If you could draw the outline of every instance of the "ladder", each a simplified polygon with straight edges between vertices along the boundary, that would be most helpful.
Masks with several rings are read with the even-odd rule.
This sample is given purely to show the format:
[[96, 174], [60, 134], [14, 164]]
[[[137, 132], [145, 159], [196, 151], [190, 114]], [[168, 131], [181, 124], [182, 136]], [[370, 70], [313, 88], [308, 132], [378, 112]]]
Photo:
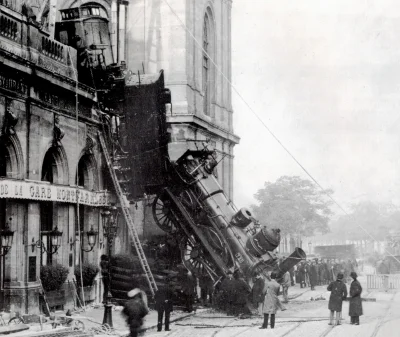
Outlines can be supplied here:
[[151, 271], [145, 255], [136, 229], [130, 212], [129, 206], [129, 202], [124, 193], [121, 187], [115, 171], [103, 136], [100, 130], [98, 134], [101, 146], [110, 174], [112, 178], [116, 193], [119, 200], [124, 217], [129, 231], [130, 237], [138, 255], [141, 266], [146, 276], [152, 296], [154, 296], [157, 290], [157, 286], [155, 280]]

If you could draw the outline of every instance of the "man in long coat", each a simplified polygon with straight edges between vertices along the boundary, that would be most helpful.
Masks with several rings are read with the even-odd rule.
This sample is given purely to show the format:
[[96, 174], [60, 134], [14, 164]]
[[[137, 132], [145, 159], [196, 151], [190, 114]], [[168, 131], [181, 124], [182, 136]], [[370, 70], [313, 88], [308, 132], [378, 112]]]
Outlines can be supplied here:
[[233, 278], [233, 274], [230, 270], [227, 274], [227, 276], [222, 282], [220, 287], [222, 292], [222, 296], [221, 300], [223, 305], [223, 309], [226, 309], [227, 315], [233, 315], [234, 313], [234, 305], [233, 301], [235, 296], [236, 296], [235, 291], [235, 282]]
[[350, 273], [350, 277], [354, 279], [353, 280], [350, 287], [350, 298], [349, 311], [349, 315], [351, 318], [351, 324], [359, 325], [359, 318], [363, 313], [361, 296], [362, 290], [361, 284], [360, 283], [357, 279], [357, 275], [354, 271]]
[[343, 282], [343, 273], [338, 273], [336, 281], [330, 283], [326, 290], [331, 291], [328, 307], [330, 311], [330, 321], [329, 325], [334, 325], [333, 321], [334, 319], [334, 312], [336, 312], [336, 325], [340, 325], [340, 320], [342, 308], [342, 304], [343, 300], [347, 298], [347, 290], [346, 286]]
[[165, 313], [165, 331], [170, 331], [169, 327], [170, 321], [170, 314], [173, 310], [173, 289], [170, 282], [170, 278], [168, 276], [165, 280], [165, 286], [159, 288], [155, 295], [155, 308], [158, 313], [158, 318], [157, 331], [161, 331], [163, 323], [163, 317]]
[[236, 296], [235, 296], [233, 301], [234, 309], [234, 314], [235, 316], [243, 314], [251, 314], [247, 306], [248, 297], [251, 291], [251, 290], [249, 286], [241, 276], [241, 275], [239, 271], [235, 271], [234, 276], [234, 289]]
[[270, 325], [272, 330], [275, 325], [275, 316], [276, 312], [279, 307], [279, 301], [278, 297], [280, 286], [278, 282], [276, 282], [276, 275], [273, 271], [271, 274], [271, 279], [267, 279], [265, 283], [264, 290], [264, 300], [263, 309], [264, 319], [263, 324], [259, 329], [266, 329], [268, 325], [269, 314], [271, 317]]
[[310, 282], [311, 290], [315, 290], [315, 287], [318, 281], [318, 275], [316, 266], [314, 261], [313, 260], [309, 268], [309, 278]]
[[298, 272], [300, 285], [301, 288], [305, 287], [305, 275], [306, 273], [304, 261], [299, 264]]
[[255, 278], [255, 281], [253, 285], [251, 293], [251, 297], [253, 305], [257, 308], [259, 316], [260, 315], [262, 315], [262, 309], [264, 298], [263, 292], [264, 288], [265, 282], [261, 274], [257, 274]]

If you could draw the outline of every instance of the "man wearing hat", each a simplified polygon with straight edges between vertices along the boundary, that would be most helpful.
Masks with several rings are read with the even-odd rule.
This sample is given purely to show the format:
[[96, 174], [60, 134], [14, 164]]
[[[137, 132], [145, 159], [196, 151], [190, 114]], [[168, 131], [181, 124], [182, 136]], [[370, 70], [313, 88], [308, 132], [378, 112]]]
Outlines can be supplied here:
[[349, 311], [349, 315], [351, 318], [351, 324], [359, 325], [359, 318], [363, 313], [361, 296], [362, 290], [362, 288], [360, 283], [357, 279], [357, 275], [354, 271], [350, 273], [350, 277], [354, 279], [353, 280], [350, 287], [350, 298]]
[[161, 331], [163, 323], [163, 316], [165, 312], [165, 331], [170, 331], [169, 327], [170, 321], [170, 314], [173, 310], [173, 290], [171, 286], [171, 281], [168, 276], [165, 280], [165, 286], [159, 288], [155, 295], [155, 308], [158, 313], [158, 318], [157, 331]]
[[329, 325], [334, 325], [334, 312], [336, 312], [336, 325], [340, 325], [340, 320], [342, 308], [342, 304], [343, 300], [347, 298], [347, 290], [346, 286], [343, 282], [343, 273], [337, 273], [337, 281], [331, 282], [327, 288], [327, 290], [331, 292], [328, 307], [330, 311], [330, 321]]
[[149, 310], [147, 304], [147, 297], [145, 293], [141, 290], [139, 288], [135, 288], [128, 292], [128, 299], [125, 303], [124, 308], [122, 312], [126, 317], [126, 321], [130, 328], [130, 337], [138, 337], [138, 332], [143, 323], [143, 318], [148, 314]]

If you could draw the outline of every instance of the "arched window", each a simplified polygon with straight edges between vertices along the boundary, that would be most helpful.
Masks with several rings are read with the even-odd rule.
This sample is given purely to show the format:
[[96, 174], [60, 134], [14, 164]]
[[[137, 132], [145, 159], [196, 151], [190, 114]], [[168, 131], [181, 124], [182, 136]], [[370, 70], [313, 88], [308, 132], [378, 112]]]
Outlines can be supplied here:
[[213, 38], [212, 25], [209, 11], [207, 11], [204, 17], [203, 28], [203, 60], [202, 77], [204, 98], [203, 105], [203, 110], [204, 114], [209, 116], [211, 113], [211, 92], [210, 83], [212, 80], [212, 74], [211, 70], [212, 68], [212, 64], [210, 58], [212, 57], [213, 49]]

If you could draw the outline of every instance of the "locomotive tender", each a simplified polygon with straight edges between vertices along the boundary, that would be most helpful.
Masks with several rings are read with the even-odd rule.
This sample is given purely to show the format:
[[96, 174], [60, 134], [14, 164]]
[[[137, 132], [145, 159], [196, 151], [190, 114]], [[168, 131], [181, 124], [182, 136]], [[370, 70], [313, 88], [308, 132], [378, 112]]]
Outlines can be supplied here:
[[170, 91], [164, 87], [163, 71], [155, 75], [135, 74], [125, 68], [124, 64], [114, 63], [109, 32], [107, 14], [100, 6], [88, 4], [80, 8], [72, 8], [61, 11], [61, 22], [56, 24], [55, 38], [78, 49], [78, 71], [79, 81], [96, 89], [100, 106], [107, 116], [103, 118], [104, 128], [119, 177], [120, 184], [131, 200], [142, 198], [144, 193], [148, 195], [156, 195], [153, 205], [153, 216], [159, 227], [179, 239], [183, 265], [196, 275], [209, 274], [215, 282], [230, 271], [239, 270], [250, 283], [253, 275], [258, 272], [265, 273], [275, 269], [281, 275], [305, 257], [304, 251], [298, 248], [282, 263], [277, 267], [277, 257], [273, 251], [280, 243], [280, 230], [260, 225], [247, 208], [237, 209], [233, 203], [225, 194], [214, 174], [218, 161], [216, 153], [205, 140], [192, 140], [172, 141], [168, 131], [166, 104], [171, 104]]

